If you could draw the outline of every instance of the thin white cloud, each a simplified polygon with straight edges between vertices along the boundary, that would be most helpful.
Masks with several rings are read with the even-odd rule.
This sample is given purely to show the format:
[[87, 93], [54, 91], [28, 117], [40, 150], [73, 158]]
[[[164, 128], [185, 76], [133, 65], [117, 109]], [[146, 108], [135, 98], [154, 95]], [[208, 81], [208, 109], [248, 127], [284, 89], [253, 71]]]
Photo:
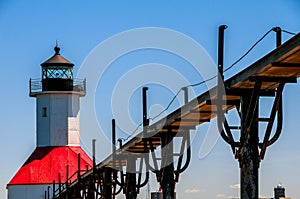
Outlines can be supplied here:
[[187, 189], [183, 192], [188, 193], [196, 193], [203, 192], [203, 190], [199, 189]]
[[225, 194], [218, 194], [217, 193], [216, 198], [225, 198]]
[[235, 189], [240, 189], [240, 184], [233, 184], [229, 186], [230, 188]]
[[231, 199], [239, 199], [239, 197], [237, 196], [229, 196], [226, 198]]

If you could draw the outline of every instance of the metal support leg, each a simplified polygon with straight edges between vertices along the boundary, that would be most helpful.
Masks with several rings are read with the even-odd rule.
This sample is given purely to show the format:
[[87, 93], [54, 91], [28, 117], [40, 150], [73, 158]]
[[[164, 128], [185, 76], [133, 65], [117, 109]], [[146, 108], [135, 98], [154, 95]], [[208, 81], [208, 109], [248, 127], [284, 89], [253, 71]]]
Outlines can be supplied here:
[[112, 169], [107, 167], [106, 167], [104, 171], [104, 179], [103, 194], [102, 194], [104, 199], [112, 199]]
[[95, 185], [94, 180], [92, 177], [90, 180], [89, 178], [87, 193], [87, 199], [94, 199], [95, 197]]
[[[258, 180], [259, 158], [258, 143], [259, 145], [258, 130], [258, 122], [254, 119], [249, 127], [247, 135], [245, 139], [241, 144], [239, 152], [240, 174], [240, 183], [241, 187], [240, 191], [241, 199], [253, 199], [258, 198]], [[241, 96], [241, 104], [242, 110], [241, 115], [242, 113], [241, 124], [243, 125], [245, 124], [244, 120], [248, 111], [252, 111], [254, 110], [249, 110], [250, 100], [251, 97], [246, 95], [247, 96]], [[256, 110], [254, 113], [254, 118], [258, 118], [258, 102], [257, 104]], [[242, 126], [243, 131], [241, 134], [241, 138], [245, 132], [247, 127]]]
[[136, 199], [137, 197], [136, 177], [136, 157], [135, 157], [132, 155], [128, 155], [127, 162], [126, 182], [126, 199]]
[[174, 172], [173, 153], [173, 145], [172, 141], [173, 137], [171, 131], [167, 133], [162, 135], [161, 140], [161, 152], [162, 156], [161, 175], [161, 179], [160, 183], [163, 191], [163, 199], [174, 199], [174, 191], [175, 187]]

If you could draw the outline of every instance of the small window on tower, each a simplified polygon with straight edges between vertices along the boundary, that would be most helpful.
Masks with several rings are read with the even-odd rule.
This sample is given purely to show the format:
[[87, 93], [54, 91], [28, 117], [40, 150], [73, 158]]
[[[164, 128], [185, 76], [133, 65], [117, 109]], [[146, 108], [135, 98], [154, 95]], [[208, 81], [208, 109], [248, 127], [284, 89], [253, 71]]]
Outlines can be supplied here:
[[42, 109], [42, 117], [47, 117], [47, 109], [48, 108], [44, 107]]

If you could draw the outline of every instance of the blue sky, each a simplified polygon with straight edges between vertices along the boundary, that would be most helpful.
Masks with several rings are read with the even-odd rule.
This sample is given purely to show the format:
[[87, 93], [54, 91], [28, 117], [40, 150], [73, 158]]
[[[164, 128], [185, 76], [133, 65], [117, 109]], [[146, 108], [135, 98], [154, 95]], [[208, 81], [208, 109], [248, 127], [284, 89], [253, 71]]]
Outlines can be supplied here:
[[[0, 56], [1, 64], [0, 85], [1, 93], [0, 135], [1, 145], [0, 198], [6, 198], [5, 186], [35, 148], [35, 99], [28, 96], [28, 84], [29, 78], [37, 78], [41, 75], [40, 64], [54, 53], [53, 48], [57, 39], [61, 48], [61, 54], [70, 60], [75, 64], [74, 70], [76, 74], [88, 56], [95, 47], [112, 36], [131, 29], [149, 27], [167, 28], [181, 33], [191, 38], [203, 47], [215, 62], [217, 58], [217, 29], [220, 24], [229, 25], [225, 37], [225, 68], [236, 60], [267, 31], [273, 27], [279, 26], [283, 29], [293, 32], [299, 32], [300, 26], [300, 4], [297, 0], [254, 1], [248, 2], [215, 0], [211, 1], [126, 1], [63, 1], [12, 1], [0, 1]], [[89, 152], [92, 138], [97, 138], [97, 152], [99, 161], [111, 151], [103, 149], [109, 144], [111, 112], [110, 98], [114, 84], [125, 74], [136, 66], [149, 63], [159, 63], [167, 65], [182, 74], [189, 82], [194, 83], [201, 81], [201, 77], [195, 75], [187, 62], [169, 53], [155, 50], [146, 50], [129, 53], [117, 60], [108, 68], [95, 93], [95, 111], [97, 120], [101, 122], [102, 130], [100, 134], [88, 123], [91, 112], [83, 111], [89, 102], [82, 98], [81, 113], [81, 125], [82, 145]], [[199, 152], [204, 139], [206, 130], [209, 126], [205, 125], [198, 129], [192, 148], [193, 153], [191, 165], [186, 172], [182, 174], [176, 189], [179, 198], [229, 198], [233, 196], [238, 196], [239, 173], [238, 162], [234, 159], [228, 146], [220, 138], [209, 154], [204, 157], [199, 158]], [[300, 126], [298, 114], [300, 110], [298, 103], [300, 99], [300, 86], [295, 84], [286, 86], [284, 93], [284, 122], [283, 133], [278, 142], [268, 148], [265, 160], [262, 161], [260, 169], [260, 196], [273, 196], [273, 187], [279, 183], [283, 183], [288, 197], [295, 198], [299, 197], [299, 178], [300, 150], [298, 130]], [[229, 77], [244, 68], [270, 51], [275, 47], [275, 36], [272, 32], [263, 41], [249, 56], [227, 73], [224, 77]], [[150, 88], [149, 107], [158, 103], [157, 108], [165, 107], [174, 94], [169, 89], [149, 84]], [[141, 122], [140, 105], [140, 91], [136, 90], [130, 99], [130, 111], [133, 119], [137, 124]], [[151, 182], [152, 191], [158, 188], [152, 175]], [[180, 103], [176, 102], [170, 109], [171, 111], [178, 107]], [[283, 41], [289, 39], [291, 35], [283, 34]], [[195, 91], [199, 93], [206, 88], [202, 87]]]

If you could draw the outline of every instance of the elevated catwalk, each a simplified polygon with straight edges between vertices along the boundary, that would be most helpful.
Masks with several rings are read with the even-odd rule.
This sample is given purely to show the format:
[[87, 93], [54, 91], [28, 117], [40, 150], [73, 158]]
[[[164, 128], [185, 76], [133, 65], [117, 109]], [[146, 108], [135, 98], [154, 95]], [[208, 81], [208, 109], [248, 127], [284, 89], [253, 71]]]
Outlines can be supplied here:
[[[203, 123], [208, 122], [217, 116], [221, 112], [224, 118], [224, 113], [236, 108], [240, 114], [241, 118], [241, 126], [236, 128], [241, 130], [241, 139], [235, 142], [230, 132], [230, 127], [225, 121], [219, 129], [222, 137], [231, 147], [235, 157], [239, 160], [242, 174], [250, 179], [250, 183], [245, 182], [241, 182], [242, 189], [258, 192], [255, 187], [258, 184], [257, 173], [252, 176], [246, 176], [253, 174], [242, 173], [247, 171], [249, 164], [256, 164], [255, 168], [249, 168], [252, 170], [258, 170], [260, 160], [263, 159], [267, 147], [278, 139], [281, 131], [282, 112], [281, 95], [285, 84], [290, 83], [296, 83], [299, 76], [300, 78], [300, 33], [289, 40], [245, 69], [224, 82], [224, 87], [225, 93], [221, 99], [222, 110], [218, 109], [217, 101], [220, 100], [217, 95], [218, 91], [217, 86], [203, 93], [152, 125], [144, 125], [143, 131], [116, 150], [99, 164], [76, 180], [53, 198], [64, 198], [72, 192], [81, 191], [83, 198], [98, 198], [95, 194], [104, 198], [111, 198], [112, 190], [108, 186], [115, 186], [112, 181], [104, 177], [112, 174], [108, 172], [114, 173], [114, 169], [128, 166], [131, 160], [129, 154], [134, 154], [137, 158], [141, 157], [145, 160], [146, 168], [154, 172], [163, 188], [168, 189], [169, 185], [174, 190], [174, 183], [178, 180], [178, 176], [181, 171], [186, 169], [186, 165], [182, 168], [178, 167], [174, 169], [174, 165], [168, 168], [172, 170], [170, 174], [163, 168], [160, 169], [155, 166], [151, 167], [149, 163], [149, 157], [144, 157], [146, 152], [152, 159], [151, 163], [157, 161], [152, 152], [159, 147], [166, 147], [169, 142], [175, 137], [179, 137], [186, 138], [190, 130]], [[274, 104], [269, 118], [259, 118], [257, 113], [258, 107], [258, 101], [260, 96], [269, 96], [274, 97]], [[258, 127], [258, 122], [268, 122], [268, 129], [262, 142], [259, 142], [257, 132]], [[271, 138], [271, 131], [275, 118], [275, 114], [279, 121], [277, 125], [278, 132]], [[248, 196], [241, 191], [241, 198], [255, 198], [255, 194], [250, 197], [249, 191], [245, 191]], [[165, 182], [160, 178], [164, 175], [170, 177], [170, 182]], [[126, 190], [131, 189], [124, 182], [120, 184]], [[246, 153], [246, 148], [252, 151], [250, 155]], [[121, 171], [119, 181], [124, 175]], [[139, 183], [133, 189], [141, 187]], [[131, 197], [127, 194], [127, 198], [135, 198], [136, 196]], [[163, 159], [164, 158], [166, 154], [162, 154]], [[172, 151], [174, 148], [167, 148]], [[114, 174], [115, 180], [118, 180]], [[171, 183], [166, 186], [165, 183]]]

